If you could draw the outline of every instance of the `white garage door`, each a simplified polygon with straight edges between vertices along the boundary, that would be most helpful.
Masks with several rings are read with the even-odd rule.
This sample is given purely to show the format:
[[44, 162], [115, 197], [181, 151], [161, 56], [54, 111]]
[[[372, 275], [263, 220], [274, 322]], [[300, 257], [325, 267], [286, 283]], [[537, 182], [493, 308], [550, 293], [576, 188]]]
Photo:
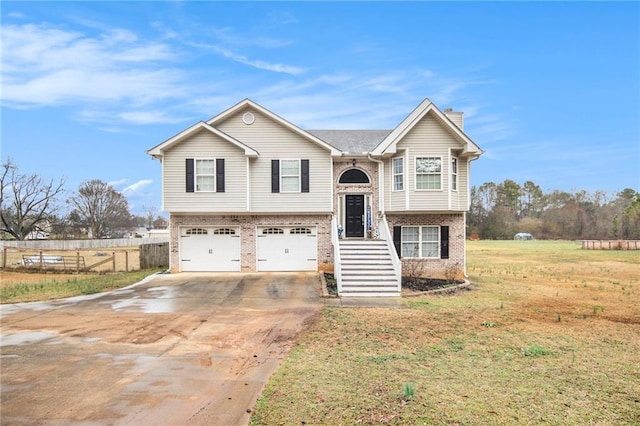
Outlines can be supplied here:
[[181, 271], [215, 271], [224, 272], [228, 271], [235, 272], [240, 271], [241, 265], [240, 237], [238, 228], [228, 227], [186, 227], [181, 229], [180, 249]]
[[317, 271], [317, 235], [315, 227], [295, 226], [266, 226], [258, 228], [257, 248], [258, 252], [258, 271]]

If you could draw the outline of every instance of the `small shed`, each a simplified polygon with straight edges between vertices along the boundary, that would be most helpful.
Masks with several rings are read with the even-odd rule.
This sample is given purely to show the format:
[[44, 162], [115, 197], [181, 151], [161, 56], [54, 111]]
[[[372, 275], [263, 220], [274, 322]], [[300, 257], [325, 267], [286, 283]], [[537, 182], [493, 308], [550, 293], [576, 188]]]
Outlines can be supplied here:
[[529, 233], [521, 232], [516, 234], [515, 233], [514, 240], [532, 240], [535, 238]]

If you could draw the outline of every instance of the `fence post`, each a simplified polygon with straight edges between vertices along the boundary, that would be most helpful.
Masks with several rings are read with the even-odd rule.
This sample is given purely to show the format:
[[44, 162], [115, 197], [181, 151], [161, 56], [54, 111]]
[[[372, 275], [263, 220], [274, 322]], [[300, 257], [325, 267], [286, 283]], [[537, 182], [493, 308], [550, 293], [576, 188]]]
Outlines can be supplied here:
[[125, 252], [125, 272], [128, 272], [129, 266], [129, 254], [128, 250], [126, 251]]
[[40, 268], [41, 270], [44, 269], [44, 264], [43, 253], [41, 250], [39, 253]]
[[8, 249], [5, 247], [4, 246], [3, 255], [2, 268], [5, 269], [6, 269], [7, 257]]
[[116, 253], [115, 251], [111, 254], [113, 254], [112, 261], [113, 272], [116, 272], [116, 260], [115, 255], [116, 257]]
[[80, 253], [78, 250], [76, 253], [76, 272], [79, 273], [80, 269]]

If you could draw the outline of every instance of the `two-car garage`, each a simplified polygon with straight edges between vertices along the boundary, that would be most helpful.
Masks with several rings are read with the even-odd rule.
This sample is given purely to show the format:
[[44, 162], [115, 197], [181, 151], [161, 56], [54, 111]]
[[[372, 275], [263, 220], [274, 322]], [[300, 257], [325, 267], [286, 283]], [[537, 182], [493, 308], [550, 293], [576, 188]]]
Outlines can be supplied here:
[[[271, 271], [317, 271], [317, 228], [313, 226], [287, 225], [255, 226], [255, 240], [248, 239], [243, 247], [241, 235], [243, 230], [239, 227], [227, 226], [208, 227], [204, 226], [180, 227], [180, 271], [238, 272], [244, 270]], [[255, 256], [248, 256], [253, 249]], [[256, 265], [248, 265], [254, 260]]]

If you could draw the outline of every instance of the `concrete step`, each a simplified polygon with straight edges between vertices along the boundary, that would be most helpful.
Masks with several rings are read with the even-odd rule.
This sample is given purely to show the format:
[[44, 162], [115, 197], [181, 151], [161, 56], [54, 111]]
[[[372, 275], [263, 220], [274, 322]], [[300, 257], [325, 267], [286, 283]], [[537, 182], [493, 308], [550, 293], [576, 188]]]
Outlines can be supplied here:
[[361, 271], [370, 274], [376, 274], [378, 275], [392, 273], [396, 273], [391, 265], [382, 265], [384, 264], [368, 265], [364, 268], [360, 265], [343, 264], [341, 267], [342, 274], [357, 272]]
[[390, 248], [384, 240], [340, 240], [339, 245], [342, 277], [341, 296], [384, 297], [396, 297], [400, 295], [400, 286], [394, 270]]

